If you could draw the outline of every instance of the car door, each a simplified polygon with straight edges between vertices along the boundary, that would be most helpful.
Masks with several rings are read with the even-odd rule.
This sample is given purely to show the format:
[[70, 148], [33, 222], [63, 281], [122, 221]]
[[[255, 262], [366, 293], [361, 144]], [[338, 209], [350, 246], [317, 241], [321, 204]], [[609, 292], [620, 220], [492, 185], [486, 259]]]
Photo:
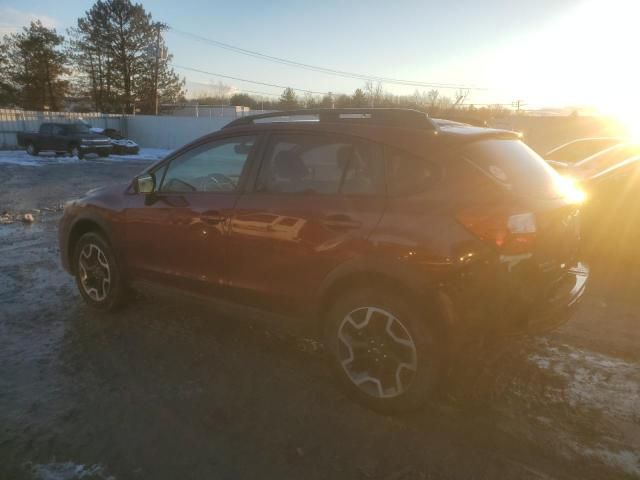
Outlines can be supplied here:
[[590, 239], [596, 242], [616, 243], [635, 246], [640, 238], [640, 158], [624, 162], [620, 165], [601, 174], [590, 181], [587, 191], [588, 199], [584, 212], [586, 225]]
[[50, 150], [53, 148], [52, 145], [53, 124], [43, 124], [40, 130], [39, 139], [39, 150]]
[[224, 284], [226, 276], [227, 261], [227, 237], [229, 221], [246, 177], [246, 173], [257, 139], [255, 135], [222, 138], [204, 142], [180, 153], [152, 170], [156, 186], [151, 194], [133, 194], [129, 197], [126, 214], [127, 244], [125, 248], [127, 263], [133, 275], [149, 278], [184, 288], [211, 291]]
[[52, 127], [51, 135], [49, 138], [49, 143], [47, 149], [57, 151], [67, 151], [67, 143], [66, 130], [63, 125], [59, 125], [53, 124]]
[[229, 237], [230, 285], [239, 300], [286, 310], [308, 307], [315, 292], [327, 274], [339, 265], [364, 254], [368, 236], [381, 217], [385, 204], [382, 148], [378, 145], [345, 136], [329, 136], [295, 132], [272, 134], [266, 143], [259, 171], [252, 189], [244, 193], [238, 201], [231, 221]]

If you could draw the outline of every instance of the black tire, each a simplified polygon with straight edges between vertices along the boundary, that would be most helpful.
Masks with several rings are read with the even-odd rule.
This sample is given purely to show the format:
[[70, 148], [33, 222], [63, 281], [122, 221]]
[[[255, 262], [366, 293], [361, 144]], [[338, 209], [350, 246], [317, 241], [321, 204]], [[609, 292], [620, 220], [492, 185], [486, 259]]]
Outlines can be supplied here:
[[84, 155], [79, 146], [80, 145], [75, 144], [71, 144], [68, 149], [69, 153], [72, 157], [75, 156], [79, 159], [82, 160], [84, 157]]
[[[127, 298], [127, 289], [120, 269], [109, 243], [98, 233], [90, 232], [84, 234], [77, 242], [73, 256], [73, 265], [77, 287], [86, 303], [93, 308], [104, 311], [112, 311], [123, 305]], [[108, 270], [108, 281], [104, 281], [105, 276], [104, 269], [105, 262]], [[89, 273], [89, 268], [95, 268], [94, 272]], [[99, 265], [95, 267], [94, 256]], [[102, 259], [98, 257], [101, 251], [103, 255]], [[101, 276], [99, 272], [101, 266], [103, 271]]]
[[36, 156], [39, 154], [39, 151], [33, 142], [30, 142], [26, 144], [26, 151], [29, 155]]
[[[364, 287], [352, 290], [339, 297], [328, 311], [324, 326], [324, 342], [337, 378], [351, 396], [371, 409], [384, 413], [396, 413], [420, 408], [438, 387], [444, 363], [443, 342], [438, 342], [435, 318], [429, 318], [431, 314], [418, 306], [413, 300], [389, 289]], [[377, 383], [373, 381], [382, 365], [385, 374], [380, 375]], [[371, 365], [371, 370], [355, 365]], [[356, 385], [354, 376], [359, 377], [360, 386]], [[356, 345], [347, 346], [347, 341], [353, 341]], [[371, 314], [367, 322], [366, 316], [370, 310]], [[363, 377], [373, 379], [362, 381]], [[353, 322], [346, 320], [349, 315]], [[382, 335], [370, 334], [374, 331]]]

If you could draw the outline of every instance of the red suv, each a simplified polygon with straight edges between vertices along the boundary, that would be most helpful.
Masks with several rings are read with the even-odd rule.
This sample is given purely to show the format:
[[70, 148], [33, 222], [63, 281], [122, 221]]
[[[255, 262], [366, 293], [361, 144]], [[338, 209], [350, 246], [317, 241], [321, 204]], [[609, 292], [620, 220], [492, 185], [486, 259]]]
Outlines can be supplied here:
[[81, 296], [93, 307], [109, 311], [122, 303], [132, 282], [148, 281], [274, 310], [311, 325], [321, 335], [342, 383], [359, 399], [377, 410], [396, 411], [417, 406], [432, 392], [462, 337], [535, 332], [564, 322], [584, 291], [588, 270], [578, 260], [578, 207], [559, 176], [514, 133], [431, 119], [418, 111], [398, 109], [338, 109], [274, 113], [243, 118], [182, 148], [140, 174], [130, 184], [97, 190], [67, 205], [60, 227], [62, 264], [76, 279]]

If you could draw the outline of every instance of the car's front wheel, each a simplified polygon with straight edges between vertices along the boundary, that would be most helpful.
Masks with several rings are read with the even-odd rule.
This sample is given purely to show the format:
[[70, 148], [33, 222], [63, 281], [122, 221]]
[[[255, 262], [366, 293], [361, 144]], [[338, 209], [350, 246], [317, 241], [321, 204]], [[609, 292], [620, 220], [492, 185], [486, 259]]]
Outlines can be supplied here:
[[387, 413], [391, 413], [414, 409], [422, 405], [435, 390], [442, 370], [442, 347], [436, 339], [435, 321], [409, 298], [386, 289], [374, 288], [360, 288], [342, 295], [329, 310], [325, 325], [325, 343], [336, 373], [341, 382], [356, 399], [373, 409]]
[[77, 286], [85, 302], [92, 307], [100, 310], [109, 311], [121, 306], [125, 299], [126, 290], [121, 273], [112, 250], [110, 246], [102, 236], [93, 232], [86, 233], [78, 240], [73, 257], [75, 275]]
[[72, 157], [76, 157], [79, 159], [83, 159], [84, 156], [82, 151], [78, 145], [74, 144], [72, 144], [69, 149], [69, 152]]

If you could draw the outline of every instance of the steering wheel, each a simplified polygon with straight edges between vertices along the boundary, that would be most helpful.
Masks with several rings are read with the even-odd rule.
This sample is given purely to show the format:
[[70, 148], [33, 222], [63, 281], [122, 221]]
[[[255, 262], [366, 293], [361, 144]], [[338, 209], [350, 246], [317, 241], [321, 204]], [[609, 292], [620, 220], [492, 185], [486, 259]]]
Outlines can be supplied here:
[[237, 185], [235, 181], [232, 178], [220, 173], [212, 173], [207, 178], [208, 181], [213, 182], [214, 186], [223, 189], [225, 185], [230, 185], [233, 190]]

